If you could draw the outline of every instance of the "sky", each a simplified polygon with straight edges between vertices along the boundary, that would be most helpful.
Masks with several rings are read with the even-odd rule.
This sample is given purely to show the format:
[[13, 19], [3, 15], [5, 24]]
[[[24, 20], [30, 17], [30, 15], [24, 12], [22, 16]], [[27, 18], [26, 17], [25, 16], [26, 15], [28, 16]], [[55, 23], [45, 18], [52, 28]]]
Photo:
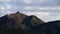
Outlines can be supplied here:
[[14, 13], [18, 11], [20, 11], [20, 12], [25, 14], [28, 15], [34, 15], [46, 22], [50, 21], [59, 20], [60, 20], [60, 0], [0, 0], [0, 17], [5, 15], [8, 14]]

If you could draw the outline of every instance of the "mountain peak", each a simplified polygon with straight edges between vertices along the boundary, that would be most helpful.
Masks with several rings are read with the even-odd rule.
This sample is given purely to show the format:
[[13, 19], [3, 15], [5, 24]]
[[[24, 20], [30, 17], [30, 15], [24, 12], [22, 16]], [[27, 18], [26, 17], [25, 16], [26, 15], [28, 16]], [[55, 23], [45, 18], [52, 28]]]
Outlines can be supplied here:
[[30, 20], [35, 22], [35, 25], [40, 25], [46, 23], [44, 21], [38, 18], [34, 15], [31, 15], [32, 19]]
[[[7, 28], [5, 29], [9, 28], [10, 29], [14, 29], [25, 30], [30, 30], [34, 28], [35, 26], [44, 24], [45, 22], [40, 19], [37, 17], [33, 15], [29, 16], [21, 13], [19, 13], [19, 10], [18, 12], [11, 14], [0, 17], [0, 23], [1, 25], [0, 26], [3, 26], [3, 28]], [[2, 27], [0, 27], [1, 29]], [[7, 31], [7, 30], [6, 29], [6, 31]]]
[[18, 10], [16, 13], [20, 13]]
[[23, 14], [18, 11], [14, 14], [21, 14]]

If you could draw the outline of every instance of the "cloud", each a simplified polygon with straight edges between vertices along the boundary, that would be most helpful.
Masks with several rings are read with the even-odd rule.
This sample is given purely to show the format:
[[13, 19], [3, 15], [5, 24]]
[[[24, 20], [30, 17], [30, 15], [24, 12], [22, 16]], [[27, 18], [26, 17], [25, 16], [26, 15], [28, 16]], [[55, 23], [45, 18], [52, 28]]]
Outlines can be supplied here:
[[36, 7], [32, 6], [27, 6], [22, 9], [29, 10], [60, 10], [60, 6], [54, 7], [43, 7], [39, 6], [41, 7], [35, 6]]
[[25, 12], [25, 14], [30, 15], [37, 15], [37, 14], [41, 16], [42, 14], [43, 16], [46, 15], [44, 16], [51, 14], [48, 12]]
[[35, 9], [32, 7], [25, 7], [22, 9], [28, 10]]
[[46, 0], [37, 0], [41, 2], [46, 2]]
[[0, 2], [4, 2], [6, 0], [0, 0]]
[[0, 0], [0, 2], [11, 2], [11, 0]]
[[11, 0], [6, 0], [7, 2], [11, 2]]
[[46, 0], [31, 0], [32, 2], [30, 3], [35, 4], [41, 4], [42, 2], [42, 4], [46, 2]]
[[12, 8], [11, 5], [8, 4], [7, 6], [7, 10], [10, 10]]
[[0, 11], [0, 17], [1, 17], [7, 14], [7, 12], [5, 11]]
[[5, 8], [4, 6], [0, 6], [0, 10], [2, 11], [6, 9]]
[[60, 16], [55, 16], [51, 18], [55, 19], [53, 20], [60, 20]]
[[60, 7], [56, 8], [59, 10], [60, 10]]
[[24, 3], [29, 4], [33, 1], [31, 0], [23, 0]]

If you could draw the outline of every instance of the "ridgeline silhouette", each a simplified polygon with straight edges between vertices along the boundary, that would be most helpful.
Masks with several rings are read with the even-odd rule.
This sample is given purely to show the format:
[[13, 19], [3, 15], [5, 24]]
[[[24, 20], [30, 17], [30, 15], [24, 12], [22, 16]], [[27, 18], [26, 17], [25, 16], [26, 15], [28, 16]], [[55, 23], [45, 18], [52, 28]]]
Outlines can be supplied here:
[[47, 23], [45, 22], [33, 15], [30, 16], [17, 12], [16, 13], [7, 15], [0, 17], [0, 34], [60, 34], [60, 20], [48, 22]]

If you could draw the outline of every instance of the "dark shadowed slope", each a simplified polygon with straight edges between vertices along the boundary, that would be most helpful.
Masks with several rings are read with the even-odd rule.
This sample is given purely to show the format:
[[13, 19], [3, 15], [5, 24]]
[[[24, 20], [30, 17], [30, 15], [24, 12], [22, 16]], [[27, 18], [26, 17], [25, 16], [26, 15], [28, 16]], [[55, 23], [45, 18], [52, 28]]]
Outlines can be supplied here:
[[60, 34], [60, 20], [55, 20], [57, 21], [53, 21], [43, 24], [43, 26], [42, 24], [40, 28], [41, 34]]

